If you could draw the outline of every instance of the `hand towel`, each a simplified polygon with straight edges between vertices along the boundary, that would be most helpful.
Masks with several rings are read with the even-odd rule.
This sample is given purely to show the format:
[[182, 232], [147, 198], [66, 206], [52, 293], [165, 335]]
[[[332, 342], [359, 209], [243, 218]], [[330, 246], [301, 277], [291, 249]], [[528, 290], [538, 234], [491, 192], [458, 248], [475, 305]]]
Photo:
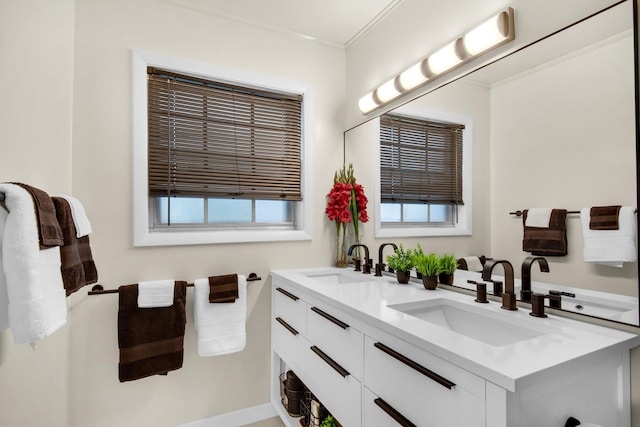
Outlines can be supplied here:
[[159, 280], [155, 281], [146, 281], [138, 283], [138, 292], [137, 305], [141, 308], [167, 307], [172, 306], [174, 299], [174, 280]]
[[186, 299], [186, 281], [176, 281], [174, 287], [174, 298], [173, 303], [170, 307], [152, 308], [141, 308], [137, 307], [138, 284], [127, 285], [119, 287], [118, 333], [119, 357], [119, 381], [123, 382], [135, 380], [158, 374], [162, 375], [182, 367], [184, 352], [183, 348], [186, 319], [185, 303]]
[[79, 200], [74, 197], [68, 195], [61, 194], [55, 195], [55, 197], [59, 197], [65, 199], [69, 204], [71, 208], [71, 212], [76, 232], [76, 237], [79, 238], [86, 236], [92, 233], [92, 227], [83, 205]]
[[635, 211], [633, 207], [624, 206], [620, 208], [618, 219], [618, 230], [592, 230], [589, 225], [591, 220], [591, 208], [585, 208], [581, 209], [581, 218], [583, 237], [584, 261], [590, 263], [595, 263], [617, 267], [622, 267], [624, 262], [634, 262], [637, 260], [636, 241], [636, 230]]
[[549, 228], [552, 210], [551, 208], [532, 208], [527, 210], [527, 216], [525, 222], [525, 226], [530, 227]]
[[238, 297], [238, 279], [237, 274], [230, 274], [226, 275], [214, 276], [208, 278], [210, 287], [209, 300], [210, 303], [233, 303]]
[[615, 206], [606, 206], [590, 207], [590, 217], [589, 228], [592, 230], [619, 230], [619, 214], [621, 206], [617, 205]]
[[194, 304], [194, 322], [198, 337], [198, 354], [203, 357], [227, 354], [243, 350], [246, 344], [246, 328], [245, 324], [246, 314], [246, 277], [238, 274], [238, 298], [234, 304], [213, 304], [209, 302], [210, 287], [208, 278], [199, 279], [194, 282], [195, 291]]
[[464, 257], [458, 260], [459, 267], [464, 270], [479, 272], [483, 270], [483, 265], [479, 257], [475, 256], [471, 256], [467, 257]]
[[98, 278], [97, 270], [92, 255], [90, 245], [89, 236], [77, 237], [70, 204], [63, 198], [54, 196], [52, 199], [55, 207], [57, 219], [62, 231], [64, 240], [64, 245], [60, 248], [61, 264], [61, 272], [66, 296], [70, 295], [86, 285], [97, 282]]
[[30, 194], [20, 186], [11, 184], [0, 184], [0, 192], [5, 192], [5, 201], [10, 213], [7, 215], [2, 243], [3, 264], [6, 280], [9, 322], [16, 344], [32, 343], [51, 334], [67, 322], [66, 297], [61, 274], [60, 247], [40, 250], [37, 221], [35, 214], [34, 202]]
[[547, 228], [533, 227], [527, 226], [528, 209], [523, 211], [523, 251], [530, 252], [534, 255], [547, 256], [567, 256], [566, 219], [567, 209], [552, 209], [550, 220]]
[[40, 248], [45, 249], [57, 246], [61, 246], [64, 244], [62, 232], [56, 217], [55, 207], [52, 200], [46, 192], [37, 188], [21, 183], [14, 183], [27, 191], [31, 195], [35, 209], [39, 238]]

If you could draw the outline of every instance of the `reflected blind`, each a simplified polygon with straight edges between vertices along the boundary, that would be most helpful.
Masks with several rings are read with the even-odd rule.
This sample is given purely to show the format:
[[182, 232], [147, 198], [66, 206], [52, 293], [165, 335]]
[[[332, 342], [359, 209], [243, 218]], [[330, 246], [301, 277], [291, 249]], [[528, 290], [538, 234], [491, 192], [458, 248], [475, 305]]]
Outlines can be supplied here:
[[464, 125], [445, 123], [388, 114], [380, 117], [381, 192], [381, 202], [406, 203], [463, 204], [462, 195], [462, 154]]
[[287, 95], [195, 78], [148, 67], [148, 176], [150, 196], [182, 196], [227, 198], [301, 200], [301, 121], [302, 95]]

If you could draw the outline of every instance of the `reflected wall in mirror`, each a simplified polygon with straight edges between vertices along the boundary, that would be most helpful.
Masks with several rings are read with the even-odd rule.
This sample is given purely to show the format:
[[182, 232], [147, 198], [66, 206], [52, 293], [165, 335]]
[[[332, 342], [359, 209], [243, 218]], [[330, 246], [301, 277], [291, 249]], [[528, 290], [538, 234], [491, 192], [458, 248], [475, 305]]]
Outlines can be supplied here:
[[[523, 258], [532, 255], [522, 250], [523, 227], [522, 218], [509, 214], [514, 211], [536, 207], [563, 208], [574, 212], [584, 207], [608, 205], [637, 206], [636, 121], [632, 0], [620, 4], [484, 67], [396, 109], [392, 113], [433, 119], [435, 115], [455, 115], [469, 118], [472, 124], [471, 144], [473, 177], [469, 200], [472, 207], [472, 232], [470, 236], [417, 238], [422, 247], [436, 252], [453, 251], [458, 256], [481, 255], [510, 260], [519, 274]], [[541, 273], [535, 265], [533, 271], [534, 290], [545, 292], [560, 285], [573, 292], [577, 297], [566, 297], [564, 306], [584, 313], [625, 323], [638, 324], [638, 262], [627, 263], [621, 268], [584, 263], [580, 215], [569, 214], [566, 219], [568, 255], [560, 257], [548, 257], [550, 273]], [[346, 162], [353, 162], [357, 170], [372, 170], [368, 187], [378, 189], [376, 159], [369, 150], [377, 150], [377, 118], [347, 132], [345, 136]], [[595, 307], [597, 301], [625, 306], [621, 311]], [[591, 300], [594, 309], [583, 311]], [[380, 200], [377, 189], [371, 200]]]

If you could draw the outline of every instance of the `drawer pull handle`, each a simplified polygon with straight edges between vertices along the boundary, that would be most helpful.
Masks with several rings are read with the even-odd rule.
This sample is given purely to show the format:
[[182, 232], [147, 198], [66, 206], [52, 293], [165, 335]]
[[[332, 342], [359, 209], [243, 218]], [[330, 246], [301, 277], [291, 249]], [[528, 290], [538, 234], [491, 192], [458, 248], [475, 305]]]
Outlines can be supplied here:
[[311, 310], [343, 329], [345, 329], [349, 328], [349, 325], [343, 322], [327, 313], [316, 307], [311, 307]]
[[275, 289], [276, 290], [286, 296], [295, 301], [298, 301], [299, 299], [298, 297], [279, 287]]
[[430, 379], [451, 390], [456, 384], [439, 375], [419, 364], [397, 352], [388, 347], [381, 343], [377, 342], [374, 345], [374, 346], [385, 353], [429, 378]]
[[343, 377], [346, 377], [350, 375], [350, 373], [323, 352], [316, 346], [310, 346], [311, 350], [330, 366]]
[[386, 402], [380, 398], [374, 399], [374, 403], [379, 407], [399, 424], [403, 427], [416, 427], [416, 425], [411, 422], [405, 417]]
[[294, 336], [299, 334], [299, 332], [288, 324], [288, 323], [279, 317], [276, 317], [275, 320], [277, 321], [293, 335], [295, 335]]

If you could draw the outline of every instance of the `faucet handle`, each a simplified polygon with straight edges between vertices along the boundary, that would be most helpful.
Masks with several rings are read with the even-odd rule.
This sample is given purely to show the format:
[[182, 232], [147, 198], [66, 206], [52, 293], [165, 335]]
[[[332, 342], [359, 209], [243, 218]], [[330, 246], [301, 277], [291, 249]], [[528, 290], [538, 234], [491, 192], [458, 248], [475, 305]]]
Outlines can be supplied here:
[[480, 303], [489, 303], [488, 299], [487, 301], [487, 296], [486, 283], [482, 282], [477, 282], [473, 280], [467, 280], [467, 283], [471, 284], [476, 285], [476, 297], [475, 302]]
[[515, 293], [507, 292], [503, 292], [502, 295], [502, 304], [501, 308], [507, 310], [513, 311], [517, 310], [516, 296]]
[[[530, 315], [535, 317], [546, 318], [544, 302], [545, 298], [549, 298], [550, 302], [555, 301], [561, 302], [561, 296], [555, 294], [551, 293], [547, 295], [540, 293], [533, 293], [531, 301], [532, 305], [532, 310]], [[551, 307], [556, 308], [560, 307], [554, 307], [555, 304], [550, 304]]]

